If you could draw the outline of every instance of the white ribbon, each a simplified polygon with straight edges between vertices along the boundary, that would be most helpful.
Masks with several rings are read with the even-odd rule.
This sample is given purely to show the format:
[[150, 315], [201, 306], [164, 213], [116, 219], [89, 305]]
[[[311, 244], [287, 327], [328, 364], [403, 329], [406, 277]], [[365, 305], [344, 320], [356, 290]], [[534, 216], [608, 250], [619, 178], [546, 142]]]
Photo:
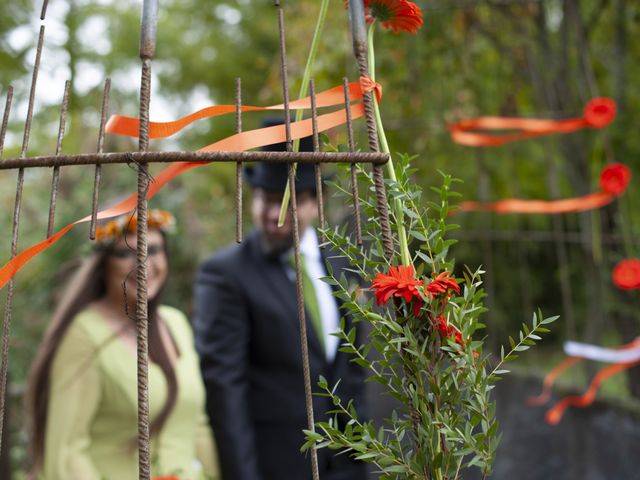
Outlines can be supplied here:
[[589, 344], [571, 341], [564, 342], [564, 351], [569, 356], [602, 362], [611, 363], [628, 363], [640, 360], [640, 345], [626, 349], [612, 349]]

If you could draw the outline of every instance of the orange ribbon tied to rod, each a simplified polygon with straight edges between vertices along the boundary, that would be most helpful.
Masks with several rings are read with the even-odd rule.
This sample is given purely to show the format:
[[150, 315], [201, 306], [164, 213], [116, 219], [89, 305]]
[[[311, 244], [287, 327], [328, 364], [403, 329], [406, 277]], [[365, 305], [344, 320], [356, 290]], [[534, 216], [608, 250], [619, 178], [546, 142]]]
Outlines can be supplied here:
[[[368, 93], [374, 90], [379, 99], [382, 92], [382, 87], [367, 77], [361, 77], [360, 81], [349, 83], [351, 105], [345, 105], [343, 86], [335, 87], [317, 94], [316, 99], [318, 107], [343, 106], [339, 110], [321, 115], [317, 117], [318, 131], [322, 132], [346, 123], [347, 119], [346, 107], [350, 109], [353, 120], [364, 116], [364, 105], [359, 101]], [[286, 128], [283, 124], [239, 133], [203, 147], [197, 151], [244, 151], [286, 141]], [[76, 225], [90, 221], [90, 215], [65, 226], [47, 239], [25, 249], [0, 268], [0, 288], [4, 287], [29, 261], [53, 245]], [[162, 138], [175, 134], [195, 121], [236, 112], [236, 105], [220, 105], [206, 108], [171, 122], [150, 122], [150, 138]], [[147, 196], [150, 200], [172, 179], [192, 169], [207, 164], [203, 162], [174, 162], [152, 178]], [[110, 119], [105, 129], [107, 133], [138, 137], [139, 131], [139, 119], [131, 117], [114, 115]], [[104, 219], [122, 215], [133, 211], [137, 204], [137, 194], [133, 194], [111, 208], [98, 212], [97, 219]], [[313, 134], [312, 119], [290, 123], [291, 136], [293, 140], [309, 136]], [[310, 96], [290, 103], [292, 109], [310, 109]], [[244, 111], [284, 110], [284, 104], [265, 107], [243, 106]]]
[[631, 179], [631, 171], [625, 164], [615, 163], [605, 167], [600, 176], [600, 191], [580, 197], [550, 201], [542, 200], [508, 199], [491, 202], [476, 202], [470, 201], [462, 202], [454, 213], [477, 211], [488, 211], [503, 214], [517, 213], [522, 214], [560, 214], [577, 212], [595, 209], [605, 206], [624, 193]]
[[[517, 141], [553, 134], [571, 133], [584, 128], [603, 128], [610, 124], [616, 117], [617, 108], [615, 103], [612, 99], [605, 97], [598, 97], [589, 101], [583, 110], [583, 117], [560, 120], [516, 118], [487, 116], [463, 120], [452, 124], [448, 126], [452, 140], [461, 145], [476, 147], [486, 147], [499, 146]], [[484, 133], [492, 131], [506, 131], [510, 133]]]

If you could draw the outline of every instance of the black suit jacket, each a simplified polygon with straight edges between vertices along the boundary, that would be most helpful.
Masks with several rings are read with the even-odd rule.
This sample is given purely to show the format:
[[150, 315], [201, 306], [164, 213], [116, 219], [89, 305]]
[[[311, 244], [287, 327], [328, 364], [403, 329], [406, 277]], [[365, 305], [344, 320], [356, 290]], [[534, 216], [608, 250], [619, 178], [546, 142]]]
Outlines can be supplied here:
[[[206, 260], [197, 274], [195, 289], [195, 321], [196, 343], [207, 393], [207, 409], [218, 447], [223, 480], [305, 480], [311, 478], [310, 459], [298, 450], [304, 442], [303, 428], [307, 427], [300, 339], [295, 284], [288, 276], [281, 260], [263, 254], [258, 233], [253, 232], [242, 244], [228, 247]], [[338, 392], [345, 401], [353, 399], [358, 410], [363, 411], [364, 372], [350, 360], [349, 355], [338, 351], [333, 362], [327, 361], [314, 328], [307, 323], [312, 387], [316, 392], [319, 375], [323, 375], [331, 385], [340, 380]], [[363, 466], [352, 461], [345, 455], [335, 457], [324, 449], [319, 452], [319, 466], [322, 478], [353, 480], [364, 478]], [[315, 419], [324, 418], [332, 406], [327, 398], [314, 396]], [[329, 259], [336, 275], [346, 266], [346, 259]], [[347, 317], [347, 331], [352, 327]]]

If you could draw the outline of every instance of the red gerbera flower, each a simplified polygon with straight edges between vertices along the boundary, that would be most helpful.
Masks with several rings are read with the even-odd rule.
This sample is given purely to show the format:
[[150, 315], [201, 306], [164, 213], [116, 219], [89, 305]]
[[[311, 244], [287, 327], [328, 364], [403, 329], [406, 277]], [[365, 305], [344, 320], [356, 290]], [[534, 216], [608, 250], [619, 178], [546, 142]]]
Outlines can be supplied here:
[[462, 339], [462, 334], [458, 329], [453, 326], [448, 324], [447, 319], [442, 315], [440, 315], [437, 320], [436, 324], [436, 328], [443, 339], [448, 337], [455, 341], [459, 346], [464, 346]]
[[626, 259], [618, 263], [615, 267], [612, 273], [612, 279], [614, 284], [619, 288], [625, 290], [640, 289], [640, 259]]
[[604, 97], [598, 97], [600, 98], [595, 98], [589, 101], [585, 107], [583, 114], [584, 118], [589, 125], [594, 128], [602, 128], [606, 126], [614, 120], [616, 115], [616, 104], [612, 99]]
[[[369, 23], [375, 20], [379, 20], [383, 28], [392, 29], [397, 34], [401, 30], [414, 34], [420, 29], [423, 24], [423, 14], [421, 9], [413, 2], [406, 0], [364, 0], [366, 18]], [[348, 0], [345, 0], [345, 7], [348, 7]]]
[[406, 302], [410, 302], [413, 298], [421, 299], [418, 288], [422, 286], [422, 282], [415, 278], [415, 273], [414, 266], [406, 266], [390, 267], [389, 274], [377, 273], [372, 283], [372, 288], [375, 292], [376, 300], [378, 305], [384, 305], [392, 296], [403, 297]]
[[600, 187], [603, 192], [618, 196], [624, 193], [631, 178], [631, 171], [626, 165], [619, 163], [614, 163], [605, 167], [600, 176]]
[[457, 294], [460, 294], [460, 289], [459, 285], [455, 279], [449, 276], [450, 272], [446, 271], [441, 273], [434, 279], [432, 281], [425, 285], [426, 292], [432, 296], [436, 296], [443, 295], [447, 297], [451, 296], [451, 291], [453, 291]]

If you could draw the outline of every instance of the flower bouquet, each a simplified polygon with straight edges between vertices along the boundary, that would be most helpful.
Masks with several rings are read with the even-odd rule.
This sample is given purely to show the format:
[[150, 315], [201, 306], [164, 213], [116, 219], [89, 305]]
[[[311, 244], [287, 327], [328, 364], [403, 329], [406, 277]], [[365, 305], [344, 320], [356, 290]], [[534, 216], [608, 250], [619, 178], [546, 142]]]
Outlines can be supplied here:
[[[442, 173], [442, 186], [431, 189], [438, 197], [428, 202], [420, 187], [411, 180], [413, 157], [397, 154], [387, 165], [386, 179], [393, 236], [393, 254], [385, 248], [374, 196], [375, 182], [372, 174], [361, 168], [359, 172], [371, 195], [360, 199], [366, 221], [361, 225], [365, 246], [358, 246], [344, 230], [324, 230], [330, 248], [349, 259], [352, 270], [362, 278], [372, 295], [363, 295], [361, 290], [354, 290], [345, 276], [330, 272], [325, 281], [335, 286], [346, 313], [357, 322], [368, 322], [370, 331], [368, 341], [358, 345], [355, 329], [340, 332], [341, 351], [351, 354], [354, 361], [368, 372], [368, 381], [381, 384], [384, 394], [392, 396], [399, 405], [381, 425], [361, 418], [350, 400], [338, 397], [335, 386], [320, 378], [318, 395], [331, 397], [334, 405], [329, 421], [315, 423], [315, 430], [305, 430], [307, 442], [301, 449], [328, 448], [341, 451], [359, 460], [373, 464], [380, 479], [460, 479], [465, 469], [478, 468], [484, 476], [489, 475], [500, 438], [491, 391], [496, 381], [507, 372], [503, 365], [534, 344], [557, 317], [543, 318], [540, 312], [534, 314], [531, 325], [524, 324], [517, 338], [509, 338], [509, 347], [501, 349], [499, 358], [494, 360], [483, 349], [480, 315], [484, 313], [481, 269], [457, 269], [448, 251], [455, 242], [447, 234], [458, 226], [449, 223], [450, 200], [459, 195], [452, 190], [455, 179]], [[365, 4], [369, 30], [369, 76], [375, 81], [373, 40], [376, 23], [395, 32], [406, 31], [413, 33], [422, 25], [422, 12], [414, 3], [404, 0], [367, 0]], [[377, 127], [381, 149], [390, 152], [384, 132], [379, 105], [374, 101]], [[339, 195], [352, 202], [350, 189], [335, 183]]]

